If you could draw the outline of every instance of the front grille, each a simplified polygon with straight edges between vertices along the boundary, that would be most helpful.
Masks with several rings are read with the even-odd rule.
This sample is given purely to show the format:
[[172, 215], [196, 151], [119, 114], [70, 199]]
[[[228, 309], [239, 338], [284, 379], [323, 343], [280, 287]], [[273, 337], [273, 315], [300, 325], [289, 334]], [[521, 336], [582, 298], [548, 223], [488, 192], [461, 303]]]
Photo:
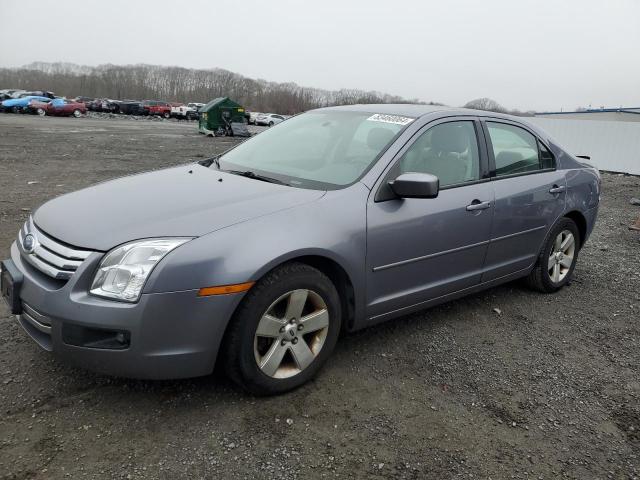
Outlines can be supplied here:
[[[55, 279], [62, 280], [67, 280], [71, 278], [73, 274], [81, 264], [94, 251], [79, 249], [65, 245], [52, 238], [37, 228], [31, 217], [29, 218], [19, 233], [18, 243], [23, 259], [43, 273]], [[25, 239], [28, 235], [32, 236], [34, 241], [30, 248], [25, 248]]]

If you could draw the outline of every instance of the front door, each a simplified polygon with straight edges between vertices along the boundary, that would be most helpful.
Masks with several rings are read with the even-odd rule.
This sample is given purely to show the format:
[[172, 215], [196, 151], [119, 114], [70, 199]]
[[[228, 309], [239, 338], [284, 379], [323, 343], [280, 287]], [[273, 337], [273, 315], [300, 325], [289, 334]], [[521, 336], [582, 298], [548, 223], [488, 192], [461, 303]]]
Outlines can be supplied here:
[[[399, 158], [385, 177], [380, 190], [370, 198], [367, 211], [367, 288], [368, 318], [373, 319], [479, 284], [491, 229], [493, 210], [493, 190], [485, 164], [485, 150], [478, 147], [477, 132], [480, 128], [479, 122], [471, 119], [433, 123], [417, 134], [414, 141], [399, 153]], [[434, 199], [398, 198], [383, 194], [387, 182], [406, 172], [434, 173], [440, 180], [440, 194]]]

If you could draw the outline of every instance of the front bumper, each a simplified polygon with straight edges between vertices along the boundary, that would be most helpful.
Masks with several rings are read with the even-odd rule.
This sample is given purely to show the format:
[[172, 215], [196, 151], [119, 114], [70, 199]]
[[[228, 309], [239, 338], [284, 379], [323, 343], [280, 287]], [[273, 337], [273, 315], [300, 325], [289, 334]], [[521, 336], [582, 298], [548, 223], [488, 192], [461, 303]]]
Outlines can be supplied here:
[[[11, 259], [23, 276], [19, 297], [24, 309], [18, 320], [24, 329], [39, 345], [62, 359], [91, 370], [115, 376], [151, 379], [185, 378], [206, 375], [212, 372], [223, 335], [228, 322], [243, 295], [239, 294], [204, 297], [197, 297], [197, 290], [144, 294], [137, 303], [131, 304], [98, 298], [87, 293], [102, 254], [94, 253], [84, 261], [70, 280], [63, 284], [44, 275], [22, 259], [16, 243], [11, 246]], [[116, 337], [124, 341], [118, 344]]]

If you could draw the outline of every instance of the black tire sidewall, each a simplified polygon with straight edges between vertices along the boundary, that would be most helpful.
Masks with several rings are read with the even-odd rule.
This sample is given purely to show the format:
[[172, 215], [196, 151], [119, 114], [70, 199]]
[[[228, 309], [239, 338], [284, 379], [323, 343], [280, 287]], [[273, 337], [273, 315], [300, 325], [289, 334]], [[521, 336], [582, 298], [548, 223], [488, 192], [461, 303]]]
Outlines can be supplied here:
[[[539, 258], [541, 265], [541, 279], [547, 291], [557, 291], [563, 287], [571, 281], [578, 259], [580, 248], [579, 248], [581, 240], [578, 228], [574, 221], [568, 218], [564, 217], [554, 225], [548, 236]], [[552, 281], [547, 266], [548, 260], [556, 238], [563, 230], [569, 230], [574, 236], [576, 246], [573, 261], [569, 271], [561, 281], [557, 283]]]
[[[341, 326], [341, 310], [339, 297], [334, 286], [328, 278], [317, 270], [306, 266], [281, 276], [274, 281], [267, 276], [263, 285], [257, 284], [244, 301], [238, 315], [232, 321], [237, 322], [238, 336], [234, 352], [228, 352], [233, 356], [238, 370], [242, 378], [233, 380], [252, 393], [260, 395], [282, 393], [298, 387], [313, 378], [331, 354], [337, 341]], [[290, 291], [301, 288], [311, 290], [320, 295], [327, 306], [330, 320], [329, 330], [321, 351], [311, 365], [295, 376], [284, 379], [278, 379], [267, 376], [259, 368], [254, 357], [254, 336], [260, 319], [275, 300]]]

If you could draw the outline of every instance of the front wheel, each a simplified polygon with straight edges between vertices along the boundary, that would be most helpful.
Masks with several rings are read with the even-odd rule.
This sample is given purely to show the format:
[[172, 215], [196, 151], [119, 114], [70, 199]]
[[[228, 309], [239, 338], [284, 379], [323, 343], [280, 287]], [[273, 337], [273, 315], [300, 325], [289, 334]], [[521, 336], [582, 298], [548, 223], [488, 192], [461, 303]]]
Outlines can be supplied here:
[[269, 122], [268, 126], [271, 127], [275, 126], [274, 125], [274, 122], [272, 121], [270, 122]]
[[166, 112], [162, 115], [164, 117], [162, 118], [168, 119], [170, 118], [170, 114]]
[[37, 108], [36, 113], [40, 116], [44, 116], [46, 115], [46, 111], [42, 108]]
[[73, 112], [73, 115], [75, 118], [79, 118], [81, 115], [81, 111], [79, 109], [75, 109]]
[[249, 392], [259, 395], [270, 395], [282, 393], [298, 387], [310, 380], [320, 369], [333, 351], [340, 331], [341, 315], [339, 296], [331, 280], [319, 270], [305, 264], [291, 263], [278, 268], [269, 273], [250, 290], [233, 319], [225, 338], [223, 348], [227, 374], [230, 379]]
[[551, 230], [539, 255], [535, 266], [527, 278], [528, 285], [536, 290], [546, 293], [556, 292], [570, 282], [578, 257], [580, 242], [580, 233], [574, 221], [565, 217], [557, 222]]

